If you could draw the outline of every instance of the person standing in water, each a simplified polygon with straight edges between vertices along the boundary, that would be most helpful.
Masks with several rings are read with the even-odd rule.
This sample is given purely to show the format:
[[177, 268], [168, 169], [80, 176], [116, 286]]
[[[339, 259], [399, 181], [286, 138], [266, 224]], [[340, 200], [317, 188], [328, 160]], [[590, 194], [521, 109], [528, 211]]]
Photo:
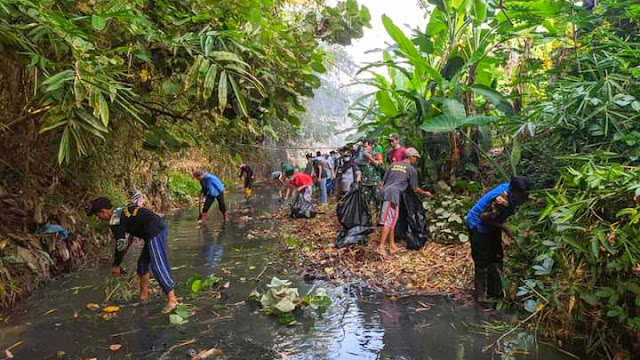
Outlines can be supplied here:
[[144, 246], [137, 263], [137, 273], [140, 279], [140, 301], [148, 300], [150, 280], [149, 270], [151, 270], [167, 297], [167, 304], [162, 312], [167, 313], [177, 307], [177, 298], [175, 292], [176, 285], [171, 278], [170, 267], [167, 255], [167, 245], [168, 229], [164, 221], [156, 214], [150, 210], [133, 205], [114, 209], [110, 200], [104, 197], [93, 199], [87, 211], [88, 216], [96, 215], [101, 221], [108, 221], [116, 243], [112, 268], [112, 274], [118, 276], [122, 273], [121, 264], [128, 247], [127, 234], [144, 240]]
[[[213, 202], [217, 200], [220, 212], [222, 213], [223, 221], [227, 221], [226, 205], [224, 199], [225, 188], [221, 180], [216, 176], [210, 173], [199, 170], [195, 170], [192, 175], [200, 181], [202, 189], [201, 192], [201, 196], [204, 197], [204, 203], [199, 216], [199, 222], [206, 222], [206, 215], [213, 203]], [[201, 199], [200, 203], [202, 203]]]
[[239, 178], [242, 178], [244, 175], [244, 187], [245, 197], [247, 198], [251, 197], [252, 193], [252, 186], [254, 179], [254, 173], [252, 168], [248, 165], [244, 163], [242, 163], [239, 167], [240, 171], [239, 174]]

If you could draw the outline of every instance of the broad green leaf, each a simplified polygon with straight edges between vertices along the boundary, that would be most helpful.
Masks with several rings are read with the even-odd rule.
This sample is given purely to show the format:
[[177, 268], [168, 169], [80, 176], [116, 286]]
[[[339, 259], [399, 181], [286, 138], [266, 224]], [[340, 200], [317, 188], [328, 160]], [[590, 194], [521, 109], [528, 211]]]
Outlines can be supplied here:
[[221, 113], [225, 110], [227, 103], [227, 75], [226, 71], [223, 70], [221, 73], [218, 85], [218, 104], [219, 110]]
[[102, 123], [106, 126], [108, 125], [110, 116], [109, 107], [105, 98], [101, 93], [98, 98], [99, 102], [100, 116]]
[[74, 79], [74, 94], [76, 102], [76, 104], [80, 104], [86, 97], [88, 93], [87, 89], [84, 85], [80, 77], [76, 76]]
[[237, 54], [231, 52], [223, 51], [211, 51], [209, 55], [212, 58], [218, 61], [226, 61], [237, 62], [243, 64], [247, 65], [246, 64]]
[[385, 15], [384, 14], [382, 20], [386, 30], [391, 37], [398, 45], [401, 51], [411, 58], [417, 58], [421, 56], [415, 46], [407, 36], [394, 24], [390, 18]]
[[61, 164], [66, 160], [68, 160], [69, 154], [69, 126], [66, 126], [61, 137], [58, 152], [58, 163]]
[[380, 110], [388, 117], [394, 117], [398, 115], [398, 110], [393, 100], [390, 96], [388, 92], [384, 90], [381, 90], [376, 93], [376, 97]]
[[482, 116], [472, 116], [464, 118], [458, 118], [443, 114], [426, 120], [420, 125], [420, 129], [426, 132], [432, 133], [441, 132], [445, 133], [454, 131], [460, 128], [475, 125], [486, 125], [497, 119], [496, 117]]
[[170, 314], [169, 317], [170, 323], [174, 325], [179, 325], [184, 324], [188, 322], [189, 321], [176, 314]]
[[94, 127], [84, 121], [79, 121], [75, 123], [82, 128], [82, 129], [103, 140], [105, 140], [104, 135], [98, 130]]
[[43, 81], [42, 85], [46, 87], [46, 92], [51, 92], [59, 89], [63, 87], [66, 82], [73, 80], [74, 76], [74, 72], [71, 70], [66, 70], [59, 72]]
[[202, 56], [198, 56], [189, 70], [186, 77], [185, 84], [185, 91], [189, 89], [196, 79], [200, 66], [202, 63], [204, 59]]
[[244, 95], [243, 96], [242, 90], [241, 90], [233, 76], [228, 76], [228, 79], [231, 84], [232, 88], [232, 89], [237, 100], [240, 108], [244, 116], [246, 117], [250, 116], [248, 114], [247, 106]]
[[66, 115], [60, 113], [54, 112], [48, 112], [45, 116], [45, 120], [39, 132], [41, 134], [45, 132], [49, 131], [64, 125], [67, 123]]
[[515, 115], [516, 113], [511, 104], [502, 94], [495, 90], [487, 86], [479, 84], [476, 84], [471, 86], [472, 91], [476, 94], [483, 96], [486, 98], [500, 110], [509, 115]]
[[371, 19], [370, 11], [366, 6], [362, 5], [361, 8], [359, 15], [360, 20], [368, 27]]
[[431, 75], [434, 81], [436, 81], [440, 86], [442, 83], [442, 77], [439, 72], [434, 69], [427, 63], [426, 59], [422, 56], [413, 43], [386, 15], [383, 15], [383, 23], [387, 31], [392, 38], [398, 45], [400, 49], [411, 61], [418, 71]]
[[174, 95], [178, 93], [180, 91], [181, 87], [180, 85], [174, 82], [169, 79], [168, 79], [163, 82], [162, 87], [163, 93], [166, 95]]
[[99, 132], [104, 133], [108, 132], [108, 128], [97, 118], [82, 108], [74, 110], [74, 114], [84, 121], [78, 123], [84, 123], [90, 126], [94, 129]]
[[190, 290], [192, 291], [190, 292], [196, 293], [200, 292], [202, 289], [202, 280], [198, 279], [192, 282]]
[[199, 68], [196, 83], [197, 81], [196, 93], [196, 97], [198, 98], [202, 98], [202, 96], [205, 84], [206, 76], [208, 72], [210, 66], [210, 62], [209, 60], [205, 58]]
[[443, 109], [443, 113], [448, 116], [455, 118], [464, 119], [466, 116], [466, 112], [463, 104], [458, 100], [449, 98], [444, 100]]
[[477, 26], [483, 23], [487, 17], [487, 12], [488, 8], [487, 4], [485, 0], [474, 0], [473, 3], [473, 14], [474, 18], [473, 23]]
[[104, 17], [99, 15], [95, 14], [91, 16], [91, 21], [93, 28], [99, 31], [103, 30], [106, 26], [107, 22], [107, 18]]
[[439, 35], [444, 32], [447, 32], [448, 30], [447, 20], [445, 14], [441, 10], [435, 9], [431, 14], [429, 22], [426, 28], [426, 34], [432, 37]]
[[212, 51], [214, 47], [214, 42], [215, 40], [213, 36], [207, 36], [206, 40], [205, 41], [204, 52], [205, 50], [205, 55], [209, 55]]
[[217, 74], [218, 69], [217, 65], [213, 64], [209, 68], [204, 81], [203, 98], [205, 102], [210, 98], [212, 94], [215, 87], [215, 82]]

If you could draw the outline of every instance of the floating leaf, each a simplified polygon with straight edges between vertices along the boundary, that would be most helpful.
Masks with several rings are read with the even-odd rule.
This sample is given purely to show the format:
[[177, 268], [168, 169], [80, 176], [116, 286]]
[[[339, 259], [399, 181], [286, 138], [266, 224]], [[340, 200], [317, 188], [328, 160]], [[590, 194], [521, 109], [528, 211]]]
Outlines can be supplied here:
[[175, 325], [179, 325], [187, 323], [189, 321], [176, 314], [170, 314], [169, 319], [171, 324]]

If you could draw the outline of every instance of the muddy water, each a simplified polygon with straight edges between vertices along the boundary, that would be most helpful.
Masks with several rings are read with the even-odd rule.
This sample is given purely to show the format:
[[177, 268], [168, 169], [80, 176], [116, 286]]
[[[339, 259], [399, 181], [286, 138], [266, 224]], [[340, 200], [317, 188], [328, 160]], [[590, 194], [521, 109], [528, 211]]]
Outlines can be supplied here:
[[[171, 215], [168, 220], [170, 229], [169, 256], [179, 293], [195, 312], [186, 324], [178, 326], [169, 324], [168, 316], [159, 314], [164, 302], [159, 294], [143, 305], [124, 304], [115, 318], [106, 320], [86, 308], [86, 303], [100, 303], [104, 298], [104, 278], [109, 270], [108, 254], [101, 263], [59, 279], [42, 288], [17, 308], [0, 327], [0, 350], [22, 340], [12, 351], [16, 359], [74, 359], [188, 359], [187, 351], [217, 347], [223, 350], [228, 359], [491, 359], [501, 357], [491, 350], [483, 352], [483, 348], [496, 338], [469, 331], [464, 323], [479, 323], [496, 317], [474, 306], [461, 306], [442, 298], [404, 298], [393, 301], [355, 285], [332, 287], [321, 282], [306, 283], [291, 270], [295, 265], [282, 254], [271, 234], [279, 230], [271, 220], [248, 221], [248, 215], [252, 218], [276, 211], [276, 193], [259, 191], [252, 203], [232, 199], [231, 206], [236, 212], [225, 226], [215, 219], [206, 226], [198, 226], [195, 221], [196, 209], [184, 210]], [[317, 287], [327, 287], [334, 303], [322, 313], [307, 309], [294, 313], [299, 325], [289, 327], [279, 324], [277, 319], [259, 314], [255, 304], [244, 302], [253, 288], [262, 287], [273, 275], [292, 280], [302, 295]], [[193, 299], [188, 297], [183, 284], [193, 273], [219, 275], [231, 283], [220, 299], [205, 293]], [[540, 347], [525, 358], [552, 360], [566, 358], [549, 348]], [[127, 254], [128, 268], [133, 270], [137, 254]], [[196, 343], [180, 347], [172, 347], [190, 339], [197, 339]], [[122, 344], [121, 349], [115, 353], [108, 349], [111, 344]], [[217, 219], [219, 215], [212, 209], [210, 218]], [[418, 310], [424, 304], [430, 308], [426, 311]]]

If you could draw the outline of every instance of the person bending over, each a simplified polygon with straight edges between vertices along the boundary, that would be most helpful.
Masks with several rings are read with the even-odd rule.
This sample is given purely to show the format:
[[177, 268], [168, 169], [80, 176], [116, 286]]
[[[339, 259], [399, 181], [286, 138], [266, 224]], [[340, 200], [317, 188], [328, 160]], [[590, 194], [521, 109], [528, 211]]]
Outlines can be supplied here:
[[502, 297], [502, 285], [500, 275], [502, 269], [503, 259], [502, 237], [503, 233], [510, 238], [514, 238], [513, 232], [505, 223], [508, 218], [515, 213], [516, 209], [528, 199], [528, 193], [531, 187], [530, 182], [524, 177], [517, 176], [512, 178], [510, 182], [501, 184], [484, 194], [480, 199], [469, 211], [466, 218], [470, 234], [470, 241], [475, 273], [475, 297], [478, 302], [483, 303], [490, 299], [497, 299]]
[[227, 221], [226, 204], [225, 206], [224, 195], [225, 189], [223, 184], [219, 178], [210, 173], [199, 170], [195, 170], [193, 174], [194, 177], [200, 181], [202, 189], [201, 192], [201, 198], [200, 203], [202, 203], [202, 197], [204, 197], [204, 203], [201, 211], [199, 215], [199, 222], [206, 222], [206, 215], [215, 200], [218, 202], [219, 209], [223, 217], [223, 221]]
[[162, 312], [168, 313], [177, 306], [177, 298], [174, 290], [176, 286], [171, 277], [170, 267], [167, 255], [167, 244], [168, 228], [162, 219], [151, 210], [133, 205], [114, 209], [109, 199], [102, 197], [92, 200], [87, 211], [87, 216], [96, 215], [101, 221], [108, 221], [116, 243], [112, 268], [112, 274], [116, 276], [120, 275], [122, 271], [120, 266], [128, 247], [128, 241], [127, 234], [144, 240], [144, 246], [137, 263], [137, 273], [140, 278], [140, 301], [146, 301], [149, 294], [150, 268], [167, 297], [167, 304]]

